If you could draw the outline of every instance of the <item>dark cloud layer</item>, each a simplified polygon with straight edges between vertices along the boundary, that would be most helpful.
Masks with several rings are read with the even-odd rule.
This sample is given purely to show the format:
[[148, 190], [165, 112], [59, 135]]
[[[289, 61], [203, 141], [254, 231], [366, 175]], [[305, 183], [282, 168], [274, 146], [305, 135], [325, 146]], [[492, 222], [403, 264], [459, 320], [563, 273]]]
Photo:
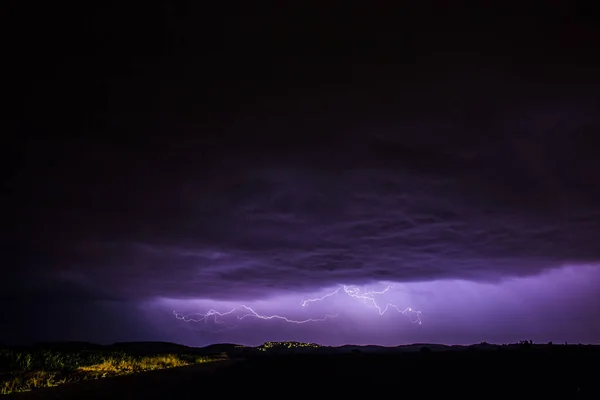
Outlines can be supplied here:
[[[30, 157], [49, 161], [34, 188], [27, 230], [42, 246], [29, 265], [34, 269], [49, 268], [65, 277], [75, 273], [100, 291], [126, 298], [153, 297], [255, 298], [268, 291], [306, 289], [342, 283], [361, 283], [384, 280], [404, 282], [456, 278], [493, 281], [504, 277], [528, 275], [567, 264], [592, 263], [600, 259], [597, 237], [600, 233], [600, 192], [593, 178], [600, 166], [593, 150], [594, 133], [600, 125], [590, 109], [594, 104], [582, 101], [578, 106], [557, 104], [528, 111], [507, 109], [479, 131], [460, 119], [419, 120], [383, 129], [360, 127], [344, 140], [330, 136], [319, 138], [306, 135], [315, 144], [287, 147], [279, 140], [243, 148], [221, 148], [205, 163], [202, 156], [208, 143], [173, 140], [171, 152], [158, 152], [163, 143], [123, 145], [75, 141], [50, 145], [57, 148], [48, 154], [45, 142], [30, 142]], [[499, 132], [480, 139], [485, 129]]]
[[358, 10], [286, 10], [274, 17], [271, 10], [249, 7], [240, 13], [186, 5], [156, 9], [121, 6], [82, 13], [90, 18], [70, 19], [53, 5], [23, 19], [11, 18], [16, 33], [24, 26], [36, 26], [9, 47], [7, 58], [16, 60], [7, 91], [14, 109], [5, 129], [15, 133], [4, 184], [10, 206], [4, 209], [11, 222], [0, 294], [15, 329], [7, 332], [18, 338], [42, 312], [47, 323], [56, 322], [56, 337], [69, 337], [68, 326], [100, 326], [81, 316], [97, 313], [104, 322], [117, 312], [123, 335], [138, 336], [137, 305], [155, 298], [200, 298], [216, 300], [254, 300], [287, 292], [297, 293], [345, 283], [365, 284], [377, 281], [411, 282], [456, 279], [495, 283], [508, 277], [530, 276], [565, 265], [596, 264], [600, 259], [600, 157], [596, 156], [599, 129], [597, 28], [591, 13], [548, 4], [556, 19], [541, 19], [538, 10], [518, 18], [514, 10], [442, 11], [435, 15], [417, 5], [392, 12]]

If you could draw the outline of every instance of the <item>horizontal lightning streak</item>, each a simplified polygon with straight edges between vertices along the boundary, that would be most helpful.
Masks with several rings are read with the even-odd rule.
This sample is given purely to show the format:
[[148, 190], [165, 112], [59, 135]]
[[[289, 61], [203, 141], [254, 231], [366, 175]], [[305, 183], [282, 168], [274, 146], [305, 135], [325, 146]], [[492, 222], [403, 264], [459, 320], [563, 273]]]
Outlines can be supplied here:
[[[232, 314], [239, 310], [245, 313], [237, 316], [238, 321], [248, 318], [255, 318], [263, 320], [280, 320], [288, 323], [299, 324], [303, 324], [311, 322], [323, 322], [336, 317], [340, 314], [330, 315], [326, 315], [322, 318], [312, 318], [301, 320], [292, 319], [279, 315], [261, 315], [247, 305], [243, 305], [226, 312], [221, 312], [211, 309], [206, 313], [202, 314], [201, 313], [186, 315], [173, 311], [176, 318], [186, 322], [202, 322], [207, 323], [209, 320], [217, 324], [224, 324], [219, 318]], [[403, 309], [392, 303], [388, 303], [383, 307], [378, 304], [375, 297], [384, 294], [390, 290], [394, 285], [390, 285], [381, 291], [370, 291], [362, 292], [358, 286], [354, 285], [344, 285], [331, 292], [319, 297], [301, 301], [301, 306], [304, 307], [311, 303], [322, 301], [328, 298], [336, 295], [342, 290], [347, 295], [370, 305], [377, 309], [379, 315], [385, 314], [388, 310], [393, 309], [402, 314], [412, 313], [417, 317], [410, 321], [420, 325], [422, 322], [420, 318], [421, 312], [414, 310], [410, 307]]]
[[286, 322], [298, 324], [302, 324], [310, 322], [321, 322], [325, 321], [330, 318], [334, 318], [338, 316], [338, 314], [332, 315], [326, 315], [325, 317], [316, 319], [294, 320], [282, 316], [276, 315], [266, 316], [260, 315], [251, 308], [245, 305], [241, 307], [247, 310], [251, 312], [250, 313], [238, 317], [238, 319], [243, 319], [247, 317], [253, 317], [265, 320], [278, 319], [282, 320]]
[[235, 308], [227, 312], [222, 313], [217, 311], [213, 309], [209, 310], [207, 313], [203, 314], [198, 313], [196, 314], [191, 314], [192, 317], [197, 315], [201, 318], [196, 319], [173, 311], [176, 318], [182, 320], [186, 322], [207, 322], [211, 316], [215, 323], [222, 323], [222, 321], [219, 321], [218, 318], [224, 316], [231, 314], [238, 309]]

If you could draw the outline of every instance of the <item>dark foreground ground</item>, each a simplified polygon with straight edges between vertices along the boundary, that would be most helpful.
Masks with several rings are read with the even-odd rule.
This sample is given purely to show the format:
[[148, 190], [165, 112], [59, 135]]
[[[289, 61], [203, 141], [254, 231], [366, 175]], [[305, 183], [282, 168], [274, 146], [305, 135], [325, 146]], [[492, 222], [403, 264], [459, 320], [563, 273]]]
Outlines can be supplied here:
[[396, 398], [407, 396], [424, 399], [455, 397], [459, 398], [568, 399], [600, 399], [600, 352], [596, 348], [584, 346], [564, 347], [556, 345], [553, 349], [537, 350], [533, 349], [447, 352], [416, 352], [401, 354], [366, 354], [362, 353], [338, 354], [253, 355], [248, 358], [218, 362], [75, 384], [6, 396], [16, 399], [176, 399], [234, 396], [257, 396], [275, 398], [303, 396], [318, 397], [360, 396]]

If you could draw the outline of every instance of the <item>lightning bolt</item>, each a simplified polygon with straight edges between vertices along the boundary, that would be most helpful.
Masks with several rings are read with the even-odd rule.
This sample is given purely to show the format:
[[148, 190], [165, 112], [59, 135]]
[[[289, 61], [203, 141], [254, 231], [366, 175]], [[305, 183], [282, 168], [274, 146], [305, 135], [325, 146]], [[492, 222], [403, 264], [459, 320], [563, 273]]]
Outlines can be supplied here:
[[[227, 312], [222, 313], [217, 311], [213, 309], [209, 310], [207, 313], [203, 314], [198, 313], [196, 314], [192, 314], [188, 316], [181, 314], [175, 311], [172, 311], [177, 319], [182, 320], [186, 322], [203, 322], [207, 323], [212, 316], [213, 323], [224, 323], [217, 318], [222, 317], [234, 313], [237, 309], [235, 308]], [[191, 318], [191, 316], [200, 316], [197, 318]]]
[[416, 318], [411, 320], [411, 322], [421, 325], [422, 323], [421, 318], [420, 320], [421, 311], [414, 310], [410, 307], [402, 309], [393, 303], [388, 303], [384, 306], [380, 306], [377, 302], [374, 296], [382, 295], [389, 291], [394, 286], [392, 285], [387, 286], [384, 290], [378, 291], [369, 291], [361, 293], [361, 289], [355, 285], [343, 285], [334, 291], [320, 297], [304, 300], [301, 302], [302, 308], [313, 302], [317, 302], [336, 295], [342, 290], [350, 297], [361, 300], [365, 303], [367, 303], [374, 307], [378, 311], [379, 315], [385, 314], [388, 310], [393, 309], [400, 313], [405, 315], [409, 313], [414, 314]]
[[[254, 318], [264, 320], [280, 320], [288, 323], [299, 324], [303, 324], [313, 322], [323, 322], [336, 317], [340, 314], [330, 315], [326, 315], [322, 318], [312, 318], [301, 320], [295, 320], [279, 315], [263, 315], [258, 313], [246, 304], [226, 312], [222, 312], [212, 309], [203, 314], [199, 313], [196, 314], [186, 315], [173, 311], [176, 318], [186, 322], [202, 322], [207, 323], [210, 321], [216, 324], [225, 324], [220, 318], [233, 314], [239, 311], [244, 314], [236, 316], [239, 321], [248, 318]], [[376, 301], [376, 297], [384, 294], [390, 290], [394, 285], [390, 285], [380, 291], [368, 291], [362, 292], [358, 286], [354, 285], [344, 285], [339, 287], [335, 290], [322, 296], [301, 301], [301, 306], [304, 307], [311, 303], [316, 302], [323, 301], [328, 298], [335, 296], [342, 291], [347, 295], [373, 307], [378, 311], [379, 315], [385, 314], [388, 310], [393, 309], [402, 314], [411, 314], [416, 317], [410, 321], [420, 325], [422, 322], [420, 318], [421, 311], [414, 310], [410, 307], [402, 309], [396, 305], [391, 303], [382, 306]]]
[[268, 316], [260, 315], [251, 308], [245, 305], [241, 307], [250, 312], [246, 314], [238, 317], [238, 319], [243, 319], [247, 317], [253, 317], [265, 320], [277, 319], [282, 320], [286, 322], [297, 324], [302, 324], [310, 322], [321, 322], [325, 321], [330, 318], [334, 318], [338, 316], [338, 314], [332, 315], [326, 315], [325, 317], [316, 319], [294, 320], [288, 318], [283, 316], [276, 315], [272, 315]]
[[[249, 306], [243, 305], [239, 308], [235, 308], [226, 312], [220, 312], [213, 309], [209, 310], [207, 313], [201, 314], [201, 313], [186, 315], [173, 311], [176, 318], [185, 322], [194, 322], [199, 323], [203, 321], [206, 325], [209, 321], [216, 324], [224, 324], [226, 323], [218, 318], [220, 318], [234, 313], [239, 310], [243, 310], [244, 314], [236, 316], [239, 321], [248, 318], [255, 318], [263, 320], [281, 320], [290, 323], [299, 324], [303, 324], [311, 322], [323, 322], [332, 318], [336, 318], [339, 314], [331, 315], [326, 315], [322, 318], [312, 318], [301, 320], [295, 320], [279, 315], [261, 315]], [[232, 324], [229, 328], [234, 328]]]
[[339, 287], [339, 288], [332, 292], [320, 297], [306, 300], [303, 300], [301, 304], [302, 306], [303, 307], [307, 305], [308, 303], [321, 301], [329, 297], [335, 296], [343, 287]]
[[[225, 331], [231, 329], [235, 328], [235, 325], [225, 324], [224, 321], [219, 320], [219, 317], [223, 317], [233, 313], [238, 309], [235, 308], [226, 312], [221, 312], [211, 309], [205, 314], [198, 313], [194, 314], [186, 315], [173, 311], [175, 318], [181, 320], [185, 322], [195, 322], [197, 323], [204, 322], [206, 326], [199, 328], [199, 330], [213, 333], [217, 333]], [[213, 324], [220, 326], [218, 329], [214, 329]], [[207, 323], [211, 321], [210, 325]]]

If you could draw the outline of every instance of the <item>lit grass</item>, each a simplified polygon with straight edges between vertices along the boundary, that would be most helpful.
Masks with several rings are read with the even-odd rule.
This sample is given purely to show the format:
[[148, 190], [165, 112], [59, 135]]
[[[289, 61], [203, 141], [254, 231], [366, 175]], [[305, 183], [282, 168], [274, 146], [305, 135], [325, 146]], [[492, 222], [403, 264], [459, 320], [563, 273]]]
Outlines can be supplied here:
[[0, 394], [9, 394], [15, 392], [19, 392], [28, 391], [39, 388], [57, 386], [67, 382], [67, 378], [60, 376], [61, 374], [56, 372], [38, 371], [30, 371], [23, 373], [14, 375], [0, 383]]
[[0, 394], [28, 391], [39, 388], [48, 387], [85, 380], [132, 374], [147, 371], [171, 368], [226, 359], [225, 355], [218, 357], [200, 357], [190, 354], [163, 354], [148, 356], [134, 356], [124, 353], [92, 351], [75, 353], [65, 353], [48, 351], [26, 352], [21, 352], [9, 350], [0, 350]]
[[100, 363], [87, 366], [78, 367], [79, 371], [94, 373], [99, 373], [109, 375], [118, 375], [129, 374], [137, 372], [161, 369], [185, 366], [192, 363], [183, 360], [170, 353], [169, 355], [164, 355], [152, 357], [144, 357], [139, 359], [131, 358], [108, 358]]

